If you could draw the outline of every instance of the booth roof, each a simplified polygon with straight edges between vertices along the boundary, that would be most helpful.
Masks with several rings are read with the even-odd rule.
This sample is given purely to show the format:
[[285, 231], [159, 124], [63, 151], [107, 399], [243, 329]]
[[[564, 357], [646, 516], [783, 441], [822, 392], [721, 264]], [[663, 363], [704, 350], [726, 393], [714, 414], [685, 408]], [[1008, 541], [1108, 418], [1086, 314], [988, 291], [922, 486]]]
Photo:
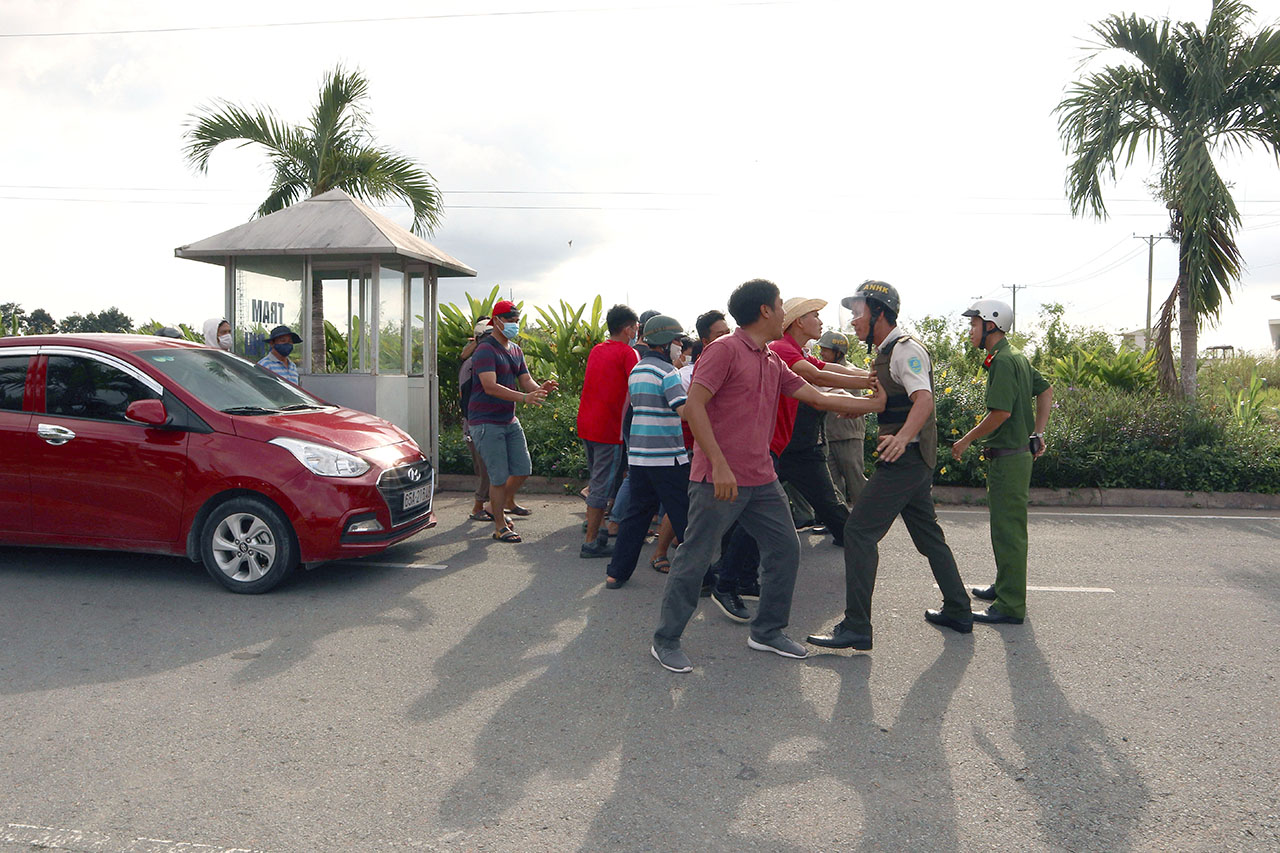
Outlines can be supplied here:
[[397, 255], [438, 266], [438, 275], [445, 277], [476, 276], [476, 271], [378, 213], [338, 188], [281, 210], [196, 242], [175, 249], [175, 256], [222, 265], [227, 256], [302, 255], [324, 256], [337, 255], [350, 256]]

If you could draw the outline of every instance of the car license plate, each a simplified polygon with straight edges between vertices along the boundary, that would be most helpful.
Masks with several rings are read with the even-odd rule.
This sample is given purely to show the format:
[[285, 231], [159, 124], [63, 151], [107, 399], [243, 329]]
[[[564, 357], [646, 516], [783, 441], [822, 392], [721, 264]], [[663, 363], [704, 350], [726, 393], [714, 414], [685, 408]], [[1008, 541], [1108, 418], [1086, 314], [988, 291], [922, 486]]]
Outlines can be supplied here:
[[406, 510], [424, 503], [429, 499], [431, 492], [431, 485], [425, 485], [406, 491], [403, 496], [403, 508]]

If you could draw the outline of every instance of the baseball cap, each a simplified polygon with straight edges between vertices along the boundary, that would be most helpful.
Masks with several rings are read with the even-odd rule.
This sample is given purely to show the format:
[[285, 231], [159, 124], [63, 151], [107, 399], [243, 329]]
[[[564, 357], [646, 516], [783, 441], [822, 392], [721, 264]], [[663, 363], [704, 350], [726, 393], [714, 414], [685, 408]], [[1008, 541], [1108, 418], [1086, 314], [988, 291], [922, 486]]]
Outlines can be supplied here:
[[514, 302], [510, 300], [499, 300], [493, 307], [491, 314], [494, 317], [503, 317], [509, 314], [519, 314], [519, 310]]

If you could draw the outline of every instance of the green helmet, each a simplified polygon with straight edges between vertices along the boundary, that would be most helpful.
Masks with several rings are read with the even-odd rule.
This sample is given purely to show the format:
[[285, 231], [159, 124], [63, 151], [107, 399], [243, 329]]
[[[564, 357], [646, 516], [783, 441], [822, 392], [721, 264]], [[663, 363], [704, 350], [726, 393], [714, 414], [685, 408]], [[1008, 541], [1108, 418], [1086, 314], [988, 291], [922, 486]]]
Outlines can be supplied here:
[[875, 300], [890, 310], [896, 315], [900, 310], [900, 298], [896, 288], [886, 282], [875, 280], [868, 280], [860, 284], [853, 295], [843, 299], [841, 305], [850, 310], [855, 300]]
[[818, 344], [820, 348], [828, 348], [837, 353], [840, 358], [843, 358], [848, 351], [849, 347], [849, 340], [847, 336], [840, 332], [832, 330], [824, 333], [819, 340]]
[[647, 345], [654, 346], [667, 345], [683, 335], [683, 330], [678, 321], [667, 315], [656, 314], [646, 320], [641, 336]]

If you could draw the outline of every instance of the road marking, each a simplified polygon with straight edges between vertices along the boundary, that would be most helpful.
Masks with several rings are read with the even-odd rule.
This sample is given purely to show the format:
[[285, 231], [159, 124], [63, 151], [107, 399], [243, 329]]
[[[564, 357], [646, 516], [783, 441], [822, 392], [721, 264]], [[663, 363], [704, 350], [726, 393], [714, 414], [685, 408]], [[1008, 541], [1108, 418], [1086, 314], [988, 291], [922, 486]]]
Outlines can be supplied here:
[[342, 565], [353, 566], [369, 566], [395, 568], [416, 569], [423, 569], [437, 571], [447, 570], [449, 566], [441, 564], [409, 563], [386, 562], [363, 560], [354, 560], [352, 561], [339, 561]]
[[34, 848], [79, 853], [98, 851], [105, 853], [265, 853], [260, 850], [244, 847], [231, 848], [199, 843], [136, 837], [115, 837], [98, 832], [13, 823], [8, 823], [0, 834], [0, 841], [28, 845]]
[[[1107, 593], [1114, 594], [1115, 590], [1111, 588], [1095, 587], [1041, 586], [1033, 586], [1029, 585], [1025, 588], [1029, 591], [1048, 592], [1067, 592], [1090, 593]], [[938, 589], [938, 585], [934, 583], [933, 588]]]
[[[1108, 518], [1176, 519], [1231, 520], [1272, 521], [1280, 521], [1280, 517], [1274, 516], [1241, 516], [1217, 515], [1160, 514], [1118, 513], [1084, 512], [1040, 511], [1030, 507], [1029, 515], [1036, 516], [1087, 517]], [[970, 510], [943, 508], [939, 507], [936, 511], [958, 514], [973, 514], [988, 515], [987, 510]]]

